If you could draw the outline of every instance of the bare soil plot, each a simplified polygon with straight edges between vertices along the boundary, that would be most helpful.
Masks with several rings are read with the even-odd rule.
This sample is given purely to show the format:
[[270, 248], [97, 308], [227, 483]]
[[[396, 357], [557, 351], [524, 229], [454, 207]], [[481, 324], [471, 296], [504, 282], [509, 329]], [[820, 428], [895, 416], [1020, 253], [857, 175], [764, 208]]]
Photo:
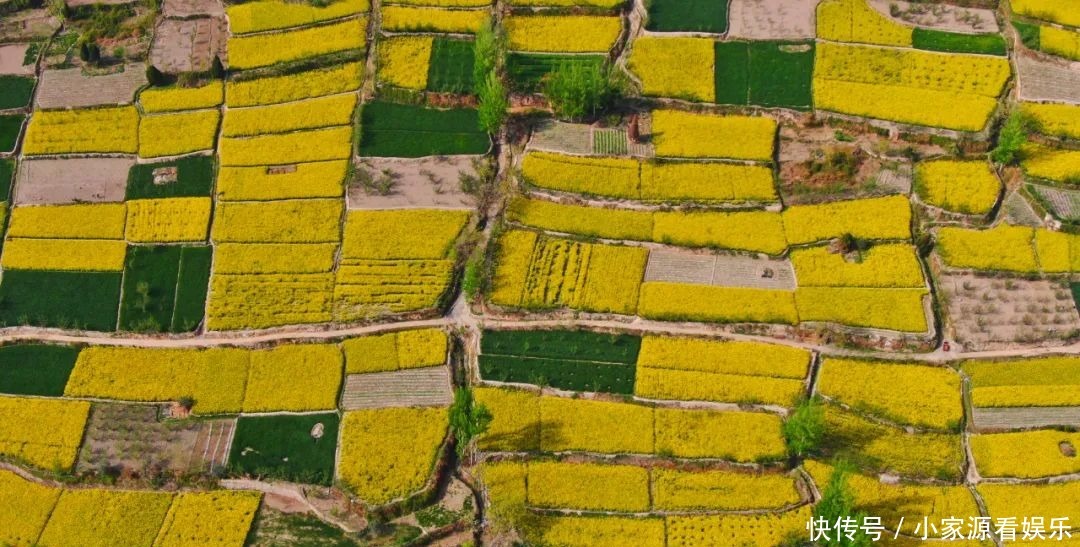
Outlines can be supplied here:
[[1043, 225], [1042, 221], [1028, 202], [1020, 193], [1013, 191], [1003, 200], [1002, 207], [1002, 211], [1006, 220], [1009, 224], [1026, 226], [1039, 227]]
[[528, 145], [530, 149], [580, 154], [591, 154], [593, 150], [591, 134], [592, 130], [591, 126], [583, 124], [575, 124], [548, 120], [541, 123], [534, 131]]
[[43, 71], [37, 94], [36, 102], [37, 108], [64, 108], [128, 104], [134, 101], [135, 90], [147, 83], [143, 65], [129, 64], [121, 71], [111, 74], [96, 76], [86, 76], [80, 68], [49, 70]]
[[163, 72], [174, 74], [185, 72], [201, 72], [209, 70], [215, 56], [222, 56], [227, 38], [226, 24], [223, 16], [214, 18], [180, 19], [163, 19], [158, 23], [150, 51], [150, 59], [152, 64]]
[[421, 368], [387, 372], [348, 375], [342, 399], [342, 409], [349, 410], [392, 407], [449, 405], [452, 399], [449, 371], [443, 366]]
[[1051, 212], [1056, 218], [1063, 220], [1080, 220], [1080, 191], [1074, 191], [1048, 186], [1032, 184], [1028, 186], [1032, 193], [1040, 197], [1044, 203], [1048, 205]]
[[1071, 62], [1047, 56], [1036, 58], [1036, 54], [1026, 51], [1021, 51], [1016, 54], [1018, 85], [1018, 95], [1021, 100], [1032, 101], [1050, 101], [1072, 103], [1080, 103], [1080, 62]]
[[944, 291], [948, 305], [948, 323], [954, 337], [968, 351], [1001, 349], [1033, 344], [1050, 345], [1063, 343], [1080, 333], [1080, 316], [1073, 301], [1068, 282], [1063, 280], [1028, 280], [1017, 278], [1008, 279], [980, 277], [970, 274], [942, 274], [939, 287]]
[[1057, 427], [1080, 427], [1080, 407], [1025, 407], [1023, 408], [973, 408], [973, 424], [976, 429], [982, 431], [992, 431]]
[[164, 16], [170, 18], [185, 18], [203, 16], [220, 17], [224, 17], [225, 11], [221, 0], [164, 0], [162, 10]]
[[645, 281], [659, 281], [733, 287], [743, 287], [767, 289], [792, 290], [796, 288], [796, 281], [792, 265], [789, 260], [757, 259], [752, 257], [711, 254], [701, 252], [665, 250], [650, 251], [645, 274]]
[[119, 202], [124, 200], [128, 172], [135, 160], [127, 158], [75, 158], [71, 159], [49, 159], [23, 160], [19, 166], [14, 200], [16, 204], [59, 204], [79, 202]]
[[986, 9], [970, 8], [955, 6], [943, 3], [913, 3], [900, 0], [869, 0], [869, 4], [881, 14], [902, 24], [959, 33], [996, 33], [1000, 31], [994, 11]]
[[0, 24], [0, 39], [6, 42], [38, 40], [48, 39], [61, 25], [60, 20], [48, 13], [46, 9], [32, 9], [19, 11], [4, 17]]
[[795, 125], [785, 124], [780, 130], [780, 190], [786, 203], [793, 204], [820, 201], [823, 196], [829, 199], [847, 199], [894, 193], [910, 193], [912, 182], [912, 163], [904, 155], [908, 146], [924, 157], [931, 157], [947, 153], [937, 145], [890, 140], [876, 133], [856, 126], [842, 125], [828, 125], [812, 126], [801, 122]]
[[436, 156], [416, 159], [388, 158], [364, 158], [357, 167], [368, 172], [372, 181], [368, 188], [355, 184], [348, 189], [348, 208], [353, 209], [383, 209], [433, 207], [437, 208], [470, 209], [475, 206], [472, 196], [461, 191], [460, 178], [462, 174], [475, 176], [477, 172], [470, 157], [455, 156], [441, 157]]
[[759, 40], [815, 38], [815, 11], [820, 0], [731, 0], [729, 10], [729, 36], [733, 37]]
[[34, 64], [23, 65], [30, 44], [22, 43], [24, 44], [10, 44], [0, 45], [0, 74], [11, 75], [34, 75]]
[[191, 471], [209, 472], [225, 467], [235, 423], [235, 419], [195, 420], [161, 420], [160, 415], [167, 413], [163, 406], [152, 405], [95, 404], [92, 408], [77, 465], [77, 471], [88, 472], [108, 470], [111, 474], [145, 476], [163, 472], [185, 473]]

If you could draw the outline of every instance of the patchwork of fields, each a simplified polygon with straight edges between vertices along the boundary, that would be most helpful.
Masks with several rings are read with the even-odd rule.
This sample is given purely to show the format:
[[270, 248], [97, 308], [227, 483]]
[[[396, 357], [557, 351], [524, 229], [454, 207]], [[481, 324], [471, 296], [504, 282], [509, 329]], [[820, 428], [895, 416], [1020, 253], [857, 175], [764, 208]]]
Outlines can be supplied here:
[[874, 529], [829, 542], [807, 527], [846, 518], [879, 518], [883, 543], [1005, 544], [1041, 525], [1044, 537], [1080, 533], [1080, 354], [1080, 6], [1046, 0], [909, 2], [880, 0], [328, 0], [164, 0], [152, 3], [67, 1], [45, 7], [13, 2], [0, 15], [0, 546], [532, 545], [573, 546], [867, 545]]

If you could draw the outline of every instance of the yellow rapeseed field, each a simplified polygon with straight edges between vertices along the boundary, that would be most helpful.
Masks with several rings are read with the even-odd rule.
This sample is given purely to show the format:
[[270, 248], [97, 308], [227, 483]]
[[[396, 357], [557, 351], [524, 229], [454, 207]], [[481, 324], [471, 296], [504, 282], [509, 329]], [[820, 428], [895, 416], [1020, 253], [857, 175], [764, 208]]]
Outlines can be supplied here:
[[866, 0], [827, 0], [817, 6], [817, 37], [823, 39], [842, 42], [850, 42], [907, 47], [912, 46], [912, 27], [900, 24], [880, 13], [868, 4]]
[[535, 517], [536, 526], [526, 528], [526, 536], [542, 545], [555, 545], [568, 547], [615, 546], [633, 545], [639, 547], [666, 547], [665, 539], [664, 520], [660, 518], [636, 518], [604, 515], [599, 516], [547, 515]]
[[222, 330], [266, 328], [280, 326], [330, 322], [331, 318], [334, 296], [334, 273], [306, 274], [251, 274], [235, 275], [214, 273], [210, 282], [210, 294], [207, 305], [207, 329], [213, 331]]
[[1026, 146], [1023, 150], [1023, 158], [1021, 162], [1021, 166], [1026, 174], [1030, 177], [1058, 182], [1068, 182], [1080, 179], [1080, 151], [1064, 149], [1053, 149], [1033, 144]]
[[799, 205], [790, 207], [782, 213], [787, 241], [792, 244], [811, 243], [839, 237], [848, 234], [865, 239], [911, 239], [911, 206], [906, 196], [897, 195], [887, 197], [859, 199], [812, 205]]
[[755, 412], [724, 412], [667, 408], [656, 408], [655, 413], [655, 439], [657, 452], [683, 458], [719, 458], [742, 462], [751, 462], [763, 460], [780, 460], [786, 453], [786, 447], [780, 430], [781, 420], [777, 415]]
[[774, 201], [778, 199], [771, 168], [760, 165], [750, 165], [714, 162], [648, 162], [641, 165], [640, 199], [661, 201], [680, 200], [723, 201]]
[[483, 26], [490, 17], [487, 10], [449, 10], [388, 5], [380, 9], [383, 31], [402, 32], [412, 32], [419, 31], [428, 32], [475, 33]]
[[652, 128], [657, 157], [712, 158], [770, 161], [773, 155], [773, 148], [777, 125], [774, 119], [764, 116], [749, 116], [702, 114], [671, 110], [657, 110], [652, 113]]
[[927, 203], [950, 211], [971, 214], [986, 214], [994, 207], [1001, 192], [1002, 184], [988, 163], [984, 161], [968, 161], [945, 160], [919, 163], [915, 173], [916, 182], [915, 187], [919, 197]]
[[928, 294], [927, 289], [880, 289], [849, 287], [801, 287], [795, 291], [795, 300], [800, 321], [830, 322], [850, 326], [922, 333], [927, 331], [928, 327], [923, 301]]
[[222, 243], [215, 246], [214, 272], [224, 274], [322, 273], [329, 272], [334, 269], [334, 261], [338, 246], [332, 243], [299, 244], [295, 243], [283, 244], [270, 243], [266, 244]]
[[175, 86], [162, 88], [152, 87], [147, 88], [140, 92], [138, 99], [144, 113], [159, 113], [192, 110], [216, 107], [224, 101], [224, 84], [220, 81], [214, 80], [209, 83], [200, 87], [190, 88]]
[[790, 407], [806, 394], [806, 386], [802, 380], [740, 374], [718, 373], [639, 366], [636, 372], [634, 394], [640, 397], [651, 399], [725, 402], [729, 403], [766, 404]]
[[572, 399], [544, 396], [540, 398], [540, 449], [545, 452], [574, 451], [583, 451], [603, 453], [617, 453], [650, 454], [654, 452], [653, 434], [654, 408], [642, 405], [625, 403]]
[[540, 151], [527, 153], [522, 163], [522, 175], [528, 183], [542, 188], [600, 196], [636, 199], [640, 198], [640, 162], [631, 158], [607, 157], [587, 157], [567, 155]]
[[618, 17], [581, 15], [513, 15], [504, 20], [510, 51], [580, 53], [589, 52], [606, 53], [614, 46], [622, 30], [622, 20]]
[[648, 250], [640, 247], [601, 245], [591, 245], [589, 264], [580, 304], [581, 310], [602, 313], [616, 313], [632, 315], [637, 311], [637, 297], [644, 274], [648, 258]]
[[370, 7], [368, 0], [336, 0], [321, 7], [308, 4], [299, 4], [276, 0], [261, 0], [237, 4], [228, 6], [226, 12], [231, 33], [238, 34], [294, 27], [345, 17], [368, 11]]
[[244, 543], [261, 501], [262, 493], [247, 491], [216, 490], [201, 492], [184, 492], [176, 494], [152, 547], [185, 547], [197, 544], [202, 545], [236, 546]]
[[1038, 266], [1033, 245], [1035, 231], [1031, 227], [1013, 226], [1001, 224], [993, 229], [979, 230], [950, 227], [943, 228], [938, 232], [937, 239], [938, 250], [946, 265], [955, 268], [971, 268], [979, 270], [996, 270], [1022, 272], [1038, 272]]
[[348, 374], [377, 372], [444, 365], [447, 359], [448, 337], [444, 331], [432, 328], [405, 331], [347, 339], [342, 344], [345, 356], [346, 370]]
[[121, 240], [75, 239], [38, 239], [10, 238], [4, 244], [0, 265], [6, 269], [50, 270], [65, 271], [123, 271], [127, 245]]
[[543, 200], [519, 198], [511, 202], [507, 214], [509, 219], [520, 224], [557, 232], [616, 239], [647, 241], [652, 240], [653, 230], [653, 216], [651, 212], [632, 210], [591, 207], [556, 203]]
[[1076, 139], [1080, 139], [1080, 106], [1067, 104], [1021, 103], [1021, 109], [1037, 123], [1040, 132], [1048, 135]]
[[824, 445], [831, 447], [828, 451], [829, 456], [856, 462], [867, 473], [894, 473], [904, 477], [960, 480], [964, 462], [963, 448], [960, 434], [932, 433], [907, 433], [903, 428], [886, 426], [832, 406], [828, 406], [825, 413], [825, 436]]
[[131, 242], [150, 243], [196, 242], [205, 241], [208, 233], [212, 203], [209, 197], [183, 197], [179, 198], [144, 199], [128, 201], [127, 206], [126, 239]]
[[1073, 250], [1079, 237], [1075, 235], [1040, 228], [1035, 230], [1034, 248], [1039, 268], [1043, 273], [1069, 273], [1073, 268]]
[[74, 465], [77, 452], [81, 443], [90, 406], [89, 402], [54, 399], [0, 396], [0, 454], [37, 467], [52, 471], [67, 471]]
[[[964, 485], [946, 486], [906, 484], [887, 484], [874, 477], [851, 473], [848, 477], [848, 484], [853, 493], [856, 509], [873, 510], [887, 528], [895, 531], [903, 519], [902, 532], [913, 536], [916, 526], [922, 524], [924, 517], [932, 523], [940, 523], [942, 518], [959, 518], [967, 522], [970, 517], [979, 516], [979, 510], [969, 490]], [[827, 485], [833, 470], [832, 466], [814, 461], [806, 461], [804, 466], [820, 489]], [[937, 532], [928, 531], [929, 537], [940, 537], [943, 531], [939, 526]]]
[[[1071, 481], [1051, 484], [1017, 484], [983, 483], [976, 486], [978, 492], [984, 500], [988, 514], [993, 518], [1006, 518], [1015, 515], [1024, 515], [1018, 521], [1025, 517], [1042, 517], [1047, 531], [1052, 518], [1068, 517], [1066, 524], [1071, 527], [1075, 526], [1076, 516], [1080, 511], [1080, 482]], [[1022, 536], [1018, 531], [1018, 538]]]
[[492, 302], [499, 305], [519, 306], [522, 302], [533, 253], [537, 243], [538, 237], [535, 232], [519, 230], [507, 230], [497, 241], [497, 251], [495, 255], [496, 270], [493, 276], [491, 290], [489, 296]]
[[124, 153], [133, 154], [137, 152], [139, 135], [139, 113], [133, 105], [92, 109], [37, 111], [32, 115], [26, 130], [23, 153], [29, 155], [81, 153]]
[[234, 413], [240, 411], [249, 374], [249, 350], [229, 348], [203, 350], [191, 349], [160, 349], [93, 346], [81, 350], [65, 389], [65, 396], [111, 399], [126, 401], [175, 401], [187, 396], [195, 400], [194, 413], [201, 414]]
[[642, 93], [647, 96], [676, 98], [710, 103], [715, 101], [715, 83], [714, 78], [715, 52], [714, 40], [705, 38], [675, 38], [644, 36], [634, 40], [628, 62], [628, 69], [641, 81]]
[[812, 509], [808, 504], [797, 509], [779, 513], [737, 514], [692, 515], [666, 517], [667, 542], [661, 544], [667, 547], [688, 547], [734, 545], [749, 547], [771, 547], [782, 544], [790, 538], [805, 534], [806, 523], [812, 518]]
[[666, 369], [691, 370], [714, 373], [746, 374], [781, 378], [802, 379], [807, 376], [811, 355], [807, 350], [787, 346], [753, 342], [731, 341], [683, 337], [649, 335], [643, 337], [637, 361], [639, 365]]
[[228, 41], [228, 48], [230, 69], [242, 70], [274, 65], [337, 52], [362, 49], [366, 44], [366, 17], [360, 17], [326, 25], [279, 33], [232, 37]]
[[313, 199], [264, 202], [226, 202], [218, 205], [211, 237], [217, 242], [262, 243], [306, 243], [337, 242], [339, 238], [339, 222], [342, 214], [343, 204], [340, 200], [326, 199]]
[[97, 204], [18, 206], [11, 211], [7, 234], [11, 238], [20, 238], [111, 239], [123, 239], [126, 216], [126, 206], [121, 203], [101, 203]]
[[419, 6], [444, 7], [487, 7], [491, 5], [490, 0], [396, 0], [393, 4]]
[[648, 469], [631, 465], [611, 465], [584, 463], [564, 463], [548, 461], [529, 462], [527, 469], [528, 475], [527, 497], [530, 505], [540, 507], [591, 510], [633, 512], [647, 512], [650, 507], [650, 482]]
[[378, 68], [377, 77], [379, 82], [390, 86], [421, 91], [427, 87], [428, 71], [432, 51], [433, 37], [428, 35], [391, 36], [378, 44]]
[[1077, 12], [1075, 2], [1070, 0], [1010, 0], [1010, 6], [1015, 13], [1075, 27], [1080, 27], [1080, 12]]
[[972, 435], [970, 441], [973, 457], [981, 476], [989, 477], [1042, 478], [1080, 472], [1080, 462], [1074, 457], [1064, 455], [1061, 449], [1062, 443], [1068, 443], [1074, 446], [1080, 445], [1080, 434], [1051, 430], [1015, 432]]
[[997, 362], [991, 361], [970, 361], [963, 364], [963, 370], [970, 376], [972, 383], [972, 405], [978, 407], [1072, 406], [1080, 405], [1080, 360], [1069, 357], [1052, 357], [1040, 359], [1023, 359]]
[[841, 44], [824, 42], [817, 45], [813, 86], [815, 106], [820, 109], [905, 123], [966, 131], [981, 131], [997, 106], [997, 98], [1011, 74], [1009, 63], [1004, 57], [942, 53], [918, 50]]
[[478, 387], [473, 390], [476, 402], [485, 406], [492, 413], [492, 420], [487, 430], [477, 438], [477, 445], [481, 450], [496, 451], [538, 451], [540, 447], [540, 396], [535, 392], [513, 389]]
[[818, 390], [821, 394], [857, 409], [872, 413], [901, 424], [943, 429], [958, 427], [962, 421], [961, 380], [958, 374], [950, 368], [907, 363], [876, 362], [838, 358], [826, 358], [821, 365], [818, 381]]
[[216, 186], [218, 198], [224, 201], [252, 200], [270, 200], [303, 198], [342, 197], [344, 190], [344, 180], [348, 164], [347, 160], [328, 161], [297, 164], [295, 171], [283, 173], [272, 172], [265, 166], [243, 167], [221, 167], [219, 171]]
[[754, 322], [796, 324], [799, 319], [795, 304], [794, 293], [789, 291], [687, 284], [664, 282], [647, 282], [642, 284], [638, 310], [640, 316], [652, 319], [676, 321], [698, 321], [732, 323]]
[[1063, 57], [1072, 60], [1080, 60], [1080, 33], [1074, 30], [1064, 29], [1047, 25], [1040, 26], [1039, 41], [1039, 46], [1042, 51]]
[[222, 138], [219, 152], [223, 166], [244, 166], [301, 163], [331, 160], [348, 159], [352, 151], [352, 128], [347, 126], [300, 131], [283, 134], [262, 135], [244, 138]]
[[221, 113], [215, 109], [143, 116], [139, 125], [139, 148], [138, 153], [140, 157], [149, 158], [179, 155], [197, 151], [213, 149]]
[[302, 411], [327, 410], [336, 408], [338, 392], [342, 382], [343, 356], [340, 347], [332, 344], [299, 344], [295, 345], [282, 345], [272, 349], [251, 351], [249, 372], [243, 405], [243, 412]]
[[781, 254], [788, 246], [781, 214], [768, 211], [745, 211], [733, 212], [711, 211], [660, 211], [653, 214], [654, 226], [651, 241], [690, 247], [706, 247], [764, 252], [773, 255]]
[[447, 432], [448, 423], [447, 410], [443, 408], [388, 408], [347, 412], [343, 417], [337, 475], [368, 506], [382, 505], [420, 490], [431, 475], [439, 449]]
[[61, 492], [58, 488], [43, 485], [25, 479], [12, 471], [0, 470], [0, 492], [3, 492], [3, 500], [0, 504], [0, 544], [21, 547], [34, 545], [45, 526], [51, 512]]
[[358, 90], [362, 78], [363, 68], [362, 63], [350, 62], [328, 68], [324, 68], [280, 76], [240, 81], [231, 80], [225, 85], [226, 103], [229, 107], [237, 107], [266, 105], [293, 101]]
[[347, 93], [267, 106], [244, 108], [232, 108], [227, 112], [223, 122], [222, 134], [227, 137], [252, 136], [273, 133], [284, 133], [296, 130], [346, 125], [351, 123], [358, 97], [352, 93]]
[[75, 545], [86, 547], [111, 547], [121, 545], [152, 545], [174, 498], [172, 493], [148, 491], [129, 491], [95, 488], [91, 489], [67, 489], [62, 492], [38, 544], [44, 547]]
[[348, 212], [345, 224], [342, 256], [349, 258], [380, 259], [431, 259], [446, 258], [452, 250], [452, 246], [471, 216], [468, 211], [445, 210], [399, 209], [400, 210], [352, 211]]
[[699, 510], [733, 510], [778, 509], [800, 502], [801, 496], [792, 477], [777, 473], [755, 474], [725, 470], [694, 471], [654, 467], [651, 471], [654, 507], [658, 510], [676, 511]]
[[793, 250], [790, 255], [799, 287], [856, 287], [911, 288], [922, 287], [926, 285], [916, 250], [911, 244], [878, 244], [863, 252], [855, 260], [849, 260], [842, 254], [831, 252], [827, 246], [820, 246]]

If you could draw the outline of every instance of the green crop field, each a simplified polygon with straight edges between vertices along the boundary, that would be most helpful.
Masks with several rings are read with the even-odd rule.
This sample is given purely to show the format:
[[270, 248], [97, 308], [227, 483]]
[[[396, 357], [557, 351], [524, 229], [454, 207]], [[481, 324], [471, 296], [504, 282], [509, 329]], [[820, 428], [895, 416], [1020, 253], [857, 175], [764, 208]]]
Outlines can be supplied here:
[[180, 246], [129, 246], [126, 258], [123, 291], [120, 312], [120, 329], [144, 332], [160, 332], [168, 329], [172, 321], [181, 250]]
[[728, 25], [728, 0], [652, 0], [648, 5], [648, 19], [646, 27], [649, 31], [666, 32], [703, 32], [721, 34], [727, 31]]
[[0, 110], [26, 107], [29, 103], [32, 95], [35, 82], [34, 78], [9, 75], [0, 75]]
[[956, 53], [969, 53], [993, 55], [1005, 55], [1007, 51], [1006, 42], [1002, 36], [995, 34], [985, 34], [977, 35], [953, 33], [917, 27], [913, 32], [912, 38], [914, 47], [926, 50]]
[[29, 344], [15, 344], [0, 347], [0, 393], [46, 396], [61, 396], [74, 365], [79, 352], [78, 348], [71, 346]]
[[362, 111], [360, 152], [362, 156], [387, 157], [417, 157], [441, 155], [474, 154], [484, 154], [490, 147], [490, 138], [480, 129], [476, 110], [462, 108], [442, 110], [382, 102], [373, 102], [365, 105]]
[[481, 341], [480, 371], [485, 379], [507, 382], [536, 384], [576, 391], [602, 392], [632, 395], [634, 387], [635, 366], [641, 340], [635, 336], [598, 334], [584, 331], [486, 331]]
[[174, 308], [170, 328], [171, 332], [186, 332], [194, 330], [203, 319], [213, 252], [212, 247], [208, 246], [184, 246], [181, 251], [179, 271], [176, 286], [176, 304]]
[[[243, 416], [238, 419], [229, 464], [231, 472], [239, 474], [248, 474], [314, 484], [330, 485], [334, 475], [334, 462], [340, 417], [335, 413], [322, 414], [291, 416]], [[324, 430], [322, 437], [316, 441], [310, 434], [317, 423], [323, 424]]]
[[544, 77], [563, 64], [578, 64], [599, 70], [607, 60], [604, 55], [559, 55], [533, 54], [513, 52], [508, 55], [507, 62], [507, 72], [514, 89], [524, 92], [535, 92], [539, 90]]
[[427, 89], [431, 91], [457, 93], [469, 93], [473, 91], [473, 76], [474, 54], [472, 41], [441, 38], [436, 38], [433, 42], [431, 57], [429, 68]]
[[5, 115], [0, 117], [0, 151], [5, 152], [9, 152], [13, 150], [17, 141], [20, 130], [25, 119], [25, 116], [19, 115]]
[[41, 326], [75, 328], [103, 331], [115, 331], [122, 273], [109, 272], [63, 272], [24, 270], [6, 270], [0, 283], [0, 322], [9, 325], [27, 324]]
[[[164, 162], [140, 164], [133, 166], [129, 172], [125, 199], [138, 199], [209, 196], [215, 176], [215, 160], [213, 156], [193, 156]], [[177, 166], [177, 179], [175, 183], [165, 184], [154, 184], [153, 170], [157, 169]]]

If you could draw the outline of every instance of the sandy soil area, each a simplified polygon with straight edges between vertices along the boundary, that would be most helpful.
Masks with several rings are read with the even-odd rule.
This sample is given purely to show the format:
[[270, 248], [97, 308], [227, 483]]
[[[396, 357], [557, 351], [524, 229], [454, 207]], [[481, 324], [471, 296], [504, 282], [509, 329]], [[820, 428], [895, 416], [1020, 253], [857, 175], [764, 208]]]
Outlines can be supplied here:
[[388, 172], [394, 181], [391, 190], [386, 194], [353, 186], [348, 189], [348, 208], [353, 209], [382, 209], [427, 207], [465, 209], [474, 207], [472, 197], [460, 191], [459, 178], [462, 173], [475, 174], [471, 157], [457, 156], [458, 157], [405, 159], [391, 158], [365, 158], [357, 168], [368, 170], [376, 180]]
[[731, 287], [742, 287], [781, 290], [792, 290], [797, 288], [792, 264], [789, 260], [759, 259], [753, 257], [715, 254], [704, 251], [678, 251], [666, 249], [650, 251], [645, 274], [645, 281], [661, 281]]
[[[902, 24], [959, 33], [995, 33], [1000, 31], [994, 12], [986, 9], [965, 8], [942, 3], [928, 4], [916, 4], [899, 0], [869, 0], [869, 4], [880, 13]], [[893, 17], [893, 5], [899, 14]]]
[[1016, 62], [1018, 78], [1018, 95], [1021, 100], [1065, 102], [1080, 105], [1080, 62], [1069, 62], [1062, 59], [1040, 58], [1029, 52], [1021, 52], [1016, 55]]
[[0, 24], [0, 40], [7, 42], [17, 42], [48, 38], [60, 27], [61, 23], [56, 17], [52, 16], [44, 9], [33, 9], [19, 11], [4, 17]]
[[820, 0], [732, 0], [729, 9], [729, 36], [738, 38], [759, 39], [803, 39], [815, 37], [816, 7]]
[[135, 161], [127, 158], [78, 158], [66, 159], [25, 160], [19, 166], [14, 200], [16, 204], [59, 204], [79, 202], [119, 202], [124, 200], [128, 171]]
[[164, 0], [162, 9], [164, 17], [175, 18], [185, 18], [203, 15], [212, 16], [224, 16], [225, 11], [221, 0]]
[[98, 76], [85, 76], [80, 68], [43, 71], [36, 101], [38, 108], [57, 108], [128, 104], [134, 101], [135, 90], [146, 84], [145, 69], [141, 64], [131, 64], [126, 66], [122, 72]]
[[158, 24], [150, 51], [150, 59], [153, 65], [164, 72], [172, 74], [187, 72], [202, 72], [210, 69], [214, 57], [220, 55], [224, 49], [227, 35], [224, 17], [178, 20], [180, 19], [163, 19]]
[[33, 75], [34, 71], [34, 64], [23, 65], [23, 61], [30, 44], [6, 44], [0, 46], [0, 74], [27, 75]]

